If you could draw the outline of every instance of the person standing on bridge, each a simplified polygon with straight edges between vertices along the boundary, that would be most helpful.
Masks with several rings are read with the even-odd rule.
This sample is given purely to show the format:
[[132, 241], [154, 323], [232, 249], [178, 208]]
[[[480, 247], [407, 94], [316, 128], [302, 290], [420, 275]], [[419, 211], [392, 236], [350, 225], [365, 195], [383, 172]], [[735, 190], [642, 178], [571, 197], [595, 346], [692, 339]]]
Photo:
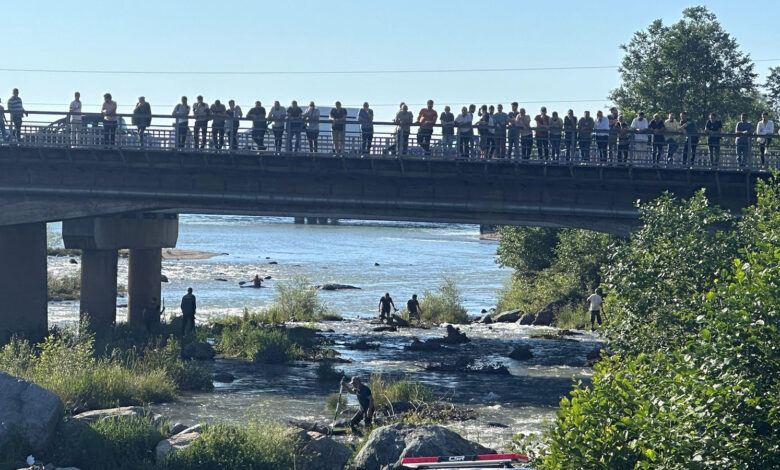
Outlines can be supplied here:
[[240, 119], [244, 116], [240, 106], [236, 105], [234, 100], [229, 100], [229, 106], [227, 112], [228, 119], [226, 121], [226, 125], [229, 135], [230, 149], [234, 150], [238, 149], [238, 130], [240, 126]]
[[431, 156], [430, 144], [433, 132], [433, 128], [438, 118], [438, 113], [433, 109], [434, 101], [429, 99], [426, 104], [426, 107], [421, 109], [418, 114], [418, 121], [419, 125], [417, 139], [418, 137], [418, 144], [423, 150], [425, 156]]
[[506, 154], [506, 147], [508, 115], [503, 112], [503, 104], [497, 104], [497, 112], [492, 115], [493, 120], [494, 134], [493, 134], [495, 154], [498, 158], [505, 158]]
[[585, 111], [583, 117], [579, 119], [577, 126], [577, 131], [581, 157], [581, 160], [586, 162], [589, 161], [590, 155], [590, 150], [592, 142], [592, 136], [595, 125], [594, 119], [590, 115], [590, 111]]
[[303, 112], [301, 108], [298, 106], [297, 101], [293, 100], [287, 110], [287, 131], [286, 148], [287, 152], [293, 152], [293, 139], [295, 140], [294, 149], [295, 153], [300, 151], [301, 133], [303, 129], [304, 122], [302, 116]]
[[227, 111], [225, 105], [218, 99], [213, 102], [210, 108], [212, 119], [212, 139], [214, 148], [218, 149], [222, 149], [224, 145], [225, 121]]
[[340, 101], [336, 101], [335, 106], [330, 112], [330, 119], [332, 123], [332, 137], [335, 153], [343, 155], [345, 142], [345, 134], [347, 115], [347, 110], [343, 108]]
[[310, 101], [309, 106], [303, 114], [303, 118], [306, 124], [306, 134], [309, 147], [311, 153], [315, 153], [318, 152], [318, 141], [320, 122], [320, 111], [315, 105], [314, 101]]
[[598, 110], [594, 123], [595, 135], [599, 156], [600, 162], [606, 162], [607, 160], [610, 125], [609, 119], [605, 116], [601, 110]]
[[443, 156], [448, 157], [452, 156], [452, 151], [454, 139], [455, 117], [451, 110], [450, 106], [446, 106], [440, 116], [442, 141]]
[[648, 128], [653, 137], [653, 164], [658, 165], [664, 150], [665, 142], [664, 133], [665, 129], [665, 125], [659, 114], [657, 113], [653, 115], [653, 120], [648, 123]]
[[[6, 141], [6, 131], [5, 127], [6, 123], [5, 114], [5, 110], [1, 104], [0, 103], [0, 141]], [[1, 103], [1, 99], [0, 102]]]
[[460, 115], [454, 120], [458, 128], [458, 152], [457, 156], [460, 158], [468, 158], [470, 154], [470, 147], [473, 140], [473, 131], [472, 122], [473, 116], [468, 111], [467, 107], [463, 106]]
[[763, 166], [765, 163], [765, 155], [771, 141], [771, 137], [774, 133], [774, 124], [772, 120], [770, 120], [767, 112], [762, 112], [762, 120], [758, 123], [755, 134], [759, 136], [758, 140], [761, 163]]
[[397, 147], [399, 155], [406, 155], [408, 152], [408, 145], [410, 133], [410, 129], [414, 119], [413, 114], [408, 109], [408, 105], [404, 104], [396, 116], [396, 121], [398, 132], [397, 143]]
[[374, 129], [373, 123], [374, 115], [373, 111], [369, 106], [369, 102], [364, 102], [363, 105], [358, 114], [358, 121], [361, 126], [361, 155], [365, 157], [370, 156]]
[[720, 134], [722, 131], [722, 122], [717, 118], [717, 114], [713, 112], [709, 114], [709, 119], [705, 126], [705, 132], [708, 136], [708, 146], [710, 162], [712, 166], [717, 167], [719, 163], [720, 149], [720, 145], [721, 139]]
[[647, 143], [649, 139], [649, 135], [647, 135], [648, 121], [645, 117], [644, 112], [640, 111], [637, 116], [632, 121], [630, 126], [633, 131], [633, 154], [632, 159], [635, 161], [648, 161], [645, 154], [647, 153]]
[[145, 132], [147, 128], [151, 123], [151, 116], [152, 114], [150, 104], [146, 101], [144, 96], [140, 96], [134, 110], [131, 120], [132, 124], [137, 126], [140, 147], [145, 145]]
[[559, 160], [561, 156], [561, 141], [563, 125], [563, 122], [556, 111], [554, 111], [548, 125], [548, 132], [551, 152], [550, 155], [553, 160]]
[[664, 123], [665, 132], [669, 134], [667, 138], [668, 149], [667, 154], [667, 163], [670, 164], [674, 163], [674, 157], [675, 153], [679, 147], [681, 140], [684, 142], [685, 137], [684, 137], [682, 128], [673, 113], [669, 113], [668, 118]]
[[190, 112], [190, 108], [187, 102], [188, 101], [186, 96], [182, 96], [181, 103], [176, 105], [172, 113], [173, 117], [175, 117], [175, 126], [176, 144], [177, 148], [184, 148], [187, 140], [189, 130], [188, 125], [188, 116]]
[[538, 157], [540, 160], [543, 159], [545, 160], [549, 158], [549, 128], [550, 118], [547, 114], [547, 109], [543, 106], [540, 110], [540, 114], [536, 115], [534, 119], [536, 124], [536, 141]]
[[81, 131], [82, 117], [82, 104], [80, 100], [80, 92], [74, 92], [74, 100], [70, 103], [69, 108], [70, 134], [70, 140], [72, 145], [77, 145], [79, 142], [79, 136]]
[[515, 155], [517, 155], [513, 158], [519, 158], [520, 154], [519, 143], [519, 132], [516, 119], [519, 114], [518, 107], [519, 106], [518, 102], [511, 102], [511, 111], [507, 113], [508, 131], [508, 143], [507, 158], [511, 159]]
[[248, 111], [247, 118], [252, 119], [252, 138], [257, 147], [258, 151], [262, 151], [266, 149], [264, 142], [264, 138], [267, 130], [266, 111], [262, 105], [261, 101], [256, 101], [255, 106]]
[[208, 123], [210, 116], [210, 109], [208, 103], [204, 102], [203, 96], [199, 95], [196, 99], [196, 103], [192, 107], [193, 114], [195, 118], [194, 133], [194, 149], [204, 149], [207, 143]]
[[27, 117], [29, 116], [23, 106], [22, 100], [19, 96], [19, 90], [15, 87], [12, 91], [12, 97], [8, 101], [8, 110], [12, 123], [13, 123], [14, 133], [17, 139], [21, 139], [22, 120], [23, 116]]
[[279, 101], [275, 101], [273, 106], [269, 112], [268, 117], [272, 124], [272, 129], [274, 136], [275, 151], [280, 154], [282, 147], [286, 116], [286, 110], [281, 106]]
[[602, 292], [601, 288], [596, 288], [593, 294], [588, 297], [587, 301], [589, 304], [590, 318], [591, 326], [591, 330], [594, 330], [595, 324], [596, 319], [601, 327], [602, 323], [601, 312], [603, 308], [603, 301]]
[[533, 146], [533, 133], [530, 122], [531, 122], [531, 117], [527, 114], [525, 108], [520, 108], [518, 116], [516, 117], [516, 121], [518, 128], [520, 137], [522, 156], [522, 160], [527, 160], [531, 157]]
[[379, 320], [381, 324], [385, 318], [389, 324], [393, 323], [390, 315], [391, 313], [390, 311], [391, 307], [397, 312], [398, 310], [395, 306], [391, 297], [389, 293], [387, 293], [382, 297], [381, 297], [378, 305], [379, 313], [380, 313]]
[[681, 112], [679, 119], [681, 129], [686, 137], [686, 140], [683, 142], [684, 146], [682, 153], [682, 161], [683, 165], [689, 164], [691, 165], [695, 164], [696, 156], [696, 152], [699, 140], [698, 133], [698, 129], [695, 121], [688, 116], [686, 112]]
[[117, 103], [112, 100], [112, 96], [109, 92], [104, 95], [104, 102], [102, 106], [101, 112], [103, 116], [103, 129], [104, 133], [103, 138], [103, 144], [112, 146], [115, 145], [117, 126]]
[[183, 319], [182, 326], [182, 338], [188, 333], [194, 331], [195, 325], [196, 303], [196, 297], [192, 294], [193, 290], [190, 286], [187, 290], [187, 294], [183, 296], [180, 307], [182, 312]]
[[563, 121], [564, 137], [565, 141], [564, 145], [566, 149], [566, 157], [568, 161], [573, 161], [576, 156], [578, 120], [572, 109], [569, 109]]
[[752, 134], [753, 126], [748, 120], [747, 114], [743, 113], [740, 116], [740, 122], [736, 123], [735, 133], [740, 135], [735, 140], [738, 164], [740, 166], [745, 166], [750, 164], [750, 140], [748, 136]]

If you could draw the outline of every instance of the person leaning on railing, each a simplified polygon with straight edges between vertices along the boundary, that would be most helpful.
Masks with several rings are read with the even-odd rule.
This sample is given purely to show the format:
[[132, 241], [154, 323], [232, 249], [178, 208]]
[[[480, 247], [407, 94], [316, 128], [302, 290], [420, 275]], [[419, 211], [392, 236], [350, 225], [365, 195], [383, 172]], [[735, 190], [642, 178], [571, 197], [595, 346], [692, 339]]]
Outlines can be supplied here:
[[264, 142], [265, 134], [267, 129], [266, 112], [265, 108], [262, 105], [261, 101], [256, 101], [254, 107], [249, 110], [246, 116], [252, 120], [252, 138], [257, 147], [258, 151], [262, 151], [266, 149]]
[[440, 116], [442, 140], [443, 156], [448, 157], [452, 155], [452, 149], [454, 138], [455, 117], [451, 110], [450, 106], [446, 106]]
[[364, 102], [363, 105], [358, 114], [358, 122], [361, 128], [361, 156], [369, 156], [371, 152], [371, 147], [373, 138], [374, 128], [373, 124], [374, 114], [372, 109], [370, 109], [368, 102]]
[[659, 113], [653, 114], [653, 119], [648, 124], [648, 128], [653, 137], [653, 148], [652, 157], [654, 165], [658, 165], [662, 156], [666, 142], [664, 134], [665, 130], [665, 125]]
[[418, 144], [423, 150], [425, 156], [430, 156], [431, 154], [430, 144], [433, 132], [433, 128], [438, 118], [438, 112], [432, 108], [434, 104], [433, 100], [427, 100], [426, 107], [421, 109], [418, 114], [418, 122], [419, 124], [417, 137], [418, 139]]
[[563, 122], [556, 111], [554, 111], [549, 122], [549, 137], [551, 153], [551, 158], [554, 160], [559, 160], [561, 155], [561, 141], [563, 125]]
[[627, 123], [625, 121], [623, 115], [618, 115], [613, 128], [616, 134], [616, 146], [617, 144], [616, 161], [619, 163], [627, 163], [629, 159], [629, 151], [632, 135], [629, 131], [632, 127]]
[[408, 151], [408, 143], [411, 125], [414, 118], [412, 113], [408, 109], [407, 105], [403, 104], [396, 116], [394, 124], [397, 124], [397, 149], [399, 154], [406, 155]]
[[735, 133], [740, 135], [735, 138], [738, 166], [745, 166], [750, 164], [750, 140], [748, 136], [752, 134], [753, 126], [748, 120], [747, 114], [742, 113], [740, 116], [740, 122], [736, 123]]
[[576, 153], [576, 137], [578, 125], [578, 120], [572, 109], [569, 109], [566, 116], [564, 118], [564, 133], [566, 152], [566, 158], [570, 161], [574, 160]]
[[[286, 149], [288, 153], [292, 151], [299, 152], [300, 148], [301, 133], [303, 129], [304, 122], [302, 117], [303, 111], [298, 105], [297, 101], [293, 100], [287, 110], [287, 130]], [[295, 141], [293, 149], [293, 140]]]
[[688, 116], [686, 112], [680, 112], [680, 124], [681, 130], [686, 137], [684, 141], [684, 146], [682, 154], [682, 162], [684, 166], [689, 163], [693, 166], [696, 162], [696, 152], [699, 140], [697, 126], [694, 120]]
[[187, 137], [189, 132], [188, 121], [188, 116], [190, 112], [190, 107], [188, 104], [188, 100], [186, 96], [182, 96], [180, 103], [175, 106], [172, 112], [172, 115], [175, 119], [176, 148], [184, 148], [186, 143]]
[[274, 137], [274, 144], [276, 153], [281, 152], [282, 146], [286, 115], [286, 110], [281, 106], [279, 101], [275, 101], [273, 106], [268, 114], [268, 118], [272, 123], [272, 130]]
[[594, 121], [594, 134], [599, 154], [599, 159], [602, 163], [607, 161], [608, 143], [610, 128], [609, 119], [605, 116], [601, 110], [599, 110]]
[[139, 139], [139, 146], [145, 146], [145, 130], [151, 125], [152, 114], [150, 104], [146, 101], [144, 96], [140, 96], [136, 105], [130, 122], [137, 127]]
[[508, 115], [503, 112], [503, 104], [497, 104], [497, 111], [492, 116], [494, 133], [493, 135], [495, 154], [498, 158], [505, 158], [506, 154], [506, 147]]
[[[5, 125], [6, 121], [5, 116], [5, 110], [1, 104], [0, 106], [0, 141], [6, 141], [6, 132]], [[1, 100], [0, 100], [0, 104], [3, 101]]]
[[580, 148], [581, 160], [587, 162], [590, 158], [590, 149], [592, 142], [592, 136], [595, 125], [594, 119], [590, 115], [590, 111], [585, 111], [583, 117], [579, 119], [577, 126], [578, 139]]
[[520, 105], [516, 102], [512, 102], [511, 105], [511, 111], [507, 114], [508, 126], [508, 145], [507, 158], [520, 158], [521, 153], [519, 143], [519, 130], [516, 119], [519, 114], [518, 106]]
[[116, 141], [117, 121], [117, 103], [112, 100], [112, 96], [109, 92], [104, 95], [104, 102], [101, 109], [101, 112], [103, 116], [103, 129], [104, 133], [103, 138], [103, 145], [115, 145]]
[[213, 102], [210, 108], [212, 119], [212, 140], [214, 148], [220, 149], [224, 146], [225, 122], [227, 110], [224, 104], [218, 99]]
[[473, 117], [468, 111], [467, 107], [463, 106], [460, 114], [455, 119], [455, 123], [458, 128], [458, 157], [463, 158], [467, 158], [470, 153], [470, 147], [473, 137], [472, 123]]
[[346, 130], [347, 110], [343, 108], [340, 101], [335, 101], [335, 107], [331, 109], [329, 117], [331, 122], [331, 131], [334, 148], [334, 152], [338, 154], [343, 154], [345, 150], [345, 136]]
[[204, 100], [203, 96], [197, 95], [196, 102], [192, 107], [192, 111], [195, 118], [194, 133], [194, 148], [204, 149], [207, 143], [208, 123], [210, 116], [210, 107]]
[[761, 136], [757, 139], [759, 146], [759, 151], [762, 165], [765, 165], [765, 158], [766, 150], [769, 146], [771, 142], [771, 137], [774, 133], [774, 125], [773, 121], [769, 119], [768, 113], [764, 112], [762, 114], [762, 120], [757, 124], [756, 135]]
[[315, 105], [314, 101], [310, 101], [309, 106], [303, 114], [304, 121], [306, 122], [306, 133], [309, 146], [310, 152], [315, 153], [318, 151], [318, 139], [319, 131], [320, 111]]
[[649, 122], [645, 117], [645, 112], [640, 111], [637, 116], [632, 121], [630, 127], [634, 131], [633, 138], [633, 161], [646, 161], [647, 151], [648, 151], [647, 146], [650, 136], [647, 134]]
[[664, 123], [667, 145], [668, 143], [667, 159], [667, 163], [670, 164], [674, 163], [674, 156], [681, 143], [685, 138], [682, 134], [682, 129], [679, 122], [676, 119], [674, 113], [669, 113], [668, 118]]
[[710, 163], [713, 166], [717, 167], [719, 164], [721, 135], [722, 129], [722, 122], [717, 118], [717, 114], [713, 112], [709, 114], [709, 119], [705, 126], [705, 132], [708, 136], [707, 140], [709, 153]]

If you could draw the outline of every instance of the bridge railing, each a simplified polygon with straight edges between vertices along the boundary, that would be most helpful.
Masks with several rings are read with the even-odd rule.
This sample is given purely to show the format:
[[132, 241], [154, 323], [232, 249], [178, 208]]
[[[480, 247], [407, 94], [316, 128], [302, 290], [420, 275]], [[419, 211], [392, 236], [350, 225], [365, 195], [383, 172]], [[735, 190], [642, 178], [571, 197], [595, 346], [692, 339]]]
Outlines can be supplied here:
[[715, 135], [668, 133], [657, 135], [628, 131], [620, 133], [599, 132], [579, 134], [575, 132], [563, 132], [541, 137], [535, 127], [524, 137], [509, 130], [494, 132], [476, 125], [457, 128], [449, 135], [444, 134], [441, 124], [435, 124], [427, 135], [417, 123], [402, 127], [390, 122], [374, 122], [369, 130], [350, 119], [342, 135], [343, 143], [338, 150], [330, 120], [321, 119], [316, 134], [302, 122], [286, 122], [284, 128], [272, 128], [269, 121], [254, 122], [245, 118], [235, 120], [239, 126], [227, 125], [223, 132], [208, 121], [204, 140], [201, 126], [192, 117], [184, 124], [177, 125], [170, 115], [152, 115], [156, 121], [165, 120], [167, 125], [157, 124], [142, 128], [131, 124], [132, 115], [118, 115], [115, 127], [108, 126], [101, 115], [91, 114], [71, 116], [66, 113], [33, 111], [18, 129], [9, 121], [0, 136], [0, 144], [37, 147], [148, 149], [159, 150], [218, 153], [342, 155], [367, 157], [400, 156], [446, 159], [497, 160], [509, 158], [530, 163], [577, 165], [629, 165], [636, 166], [765, 170], [780, 167], [780, 137], [724, 133]]

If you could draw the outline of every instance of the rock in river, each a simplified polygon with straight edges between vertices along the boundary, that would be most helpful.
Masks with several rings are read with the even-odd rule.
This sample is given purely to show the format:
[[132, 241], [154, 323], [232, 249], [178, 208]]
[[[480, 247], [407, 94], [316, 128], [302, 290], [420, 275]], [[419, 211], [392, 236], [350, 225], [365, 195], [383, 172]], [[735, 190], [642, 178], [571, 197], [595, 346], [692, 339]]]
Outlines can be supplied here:
[[512, 310], [503, 312], [498, 314], [493, 320], [494, 322], [499, 323], [513, 323], [518, 321], [524, 312], [519, 309], [515, 309], [517, 310]]
[[213, 347], [209, 343], [203, 342], [193, 342], [183, 347], [182, 354], [185, 358], [200, 360], [209, 360], [213, 359], [216, 353]]
[[535, 314], [528, 312], [529, 313], [524, 313], [517, 322], [521, 325], [530, 325], [534, 322], [536, 317]]
[[402, 458], [407, 457], [457, 455], [474, 455], [491, 453], [495, 452], [474, 442], [465, 439], [453, 431], [441, 426], [426, 424], [399, 424], [377, 428], [370, 434], [366, 443], [354, 459], [354, 467], [365, 470], [398, 469]]
[[508, 354], [508, 358], [509, 357], [516, 360], [528, 360], [533, 358], [533, 354], [530, 348], [526, 345], [518, 345]]
[[318, 290], [332, 291], [335, 290], [359, 290], [360, 288], [355, 286], [335, 283], [326, 283], [326, 284], [314, 286]]
[[0, 442], [4, 441], [10, 434], [17, 431], [26, 439], [32, 450], [39, 451], [45, 449], [49, 444], [58, 424], [63, 416], [64, 408], [60, 398], [52, 392], [24, 379], [0, 372]]

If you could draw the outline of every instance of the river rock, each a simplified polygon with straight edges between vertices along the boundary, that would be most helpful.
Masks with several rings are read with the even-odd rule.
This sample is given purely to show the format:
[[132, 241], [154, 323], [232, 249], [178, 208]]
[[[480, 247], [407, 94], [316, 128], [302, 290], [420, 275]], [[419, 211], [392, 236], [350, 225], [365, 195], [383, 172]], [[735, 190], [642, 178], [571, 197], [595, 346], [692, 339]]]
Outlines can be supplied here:
[[186, 359], [206, 360], [210, 360], [215, 357], [216, 353], [213, 347], [208, 342], [192, 342], [183, 347], [182, 354]]
[[390, 319], [389, 322], [394, 325], [398, 327], [409, 327], [409, 322], [400, 316], [400, 315], [394, 313], [390, 315]]
[[523, 325], [532, 325], [536, 318], [535, 314], [528, 312], [529, 313], [524, 313], [517, 322], [518, 324]]
[[166, 275], [162, 274], [161, 275], [161, 283], [168, 283], [169, 281], [168, 277]]
[[393, 332], [397, 331], [397, 327], [391, 325], [389, 326], [381, 326], [373, 328], [372, 331], [377, 332]]
[[503, 312], [498, 314], [493, 320], [494, 322], [499, 323], [513, 323], [518, 321], [524, 312], [519, 309], [515, 309], [517, 310], [512, 310]]
[[347, 349], [354, 350], [370, 350], [379, 349], [380, 345], [379, 343], [371, 343], [365, 340], [364, 338], [353, 343], [346, 345]]
[[477, 318], [474, 322], [474, 323], [485, 324], [492, 324], [493, 322], [492, 316], [488, 314]]
[[548, 326], [552, 324], [555, 318], [554, 311], [550, 308], [544, 307], [546, 308], [538, 312], [534, 321], [532, 325], [541, 326]]
[[234, 375], [227, 372], [218, 372], [212, 375], [212, 377], [214, 381], [222, 383], [231, 383], [235, 380], [235, 376]]
[[302, 430], [296, 433], [296, 436], [303, 445], [302, 453], [305, 463], [306, 470], [342, 470], [346, 465], [352, 453], [346, 445], [320, 433], [316, 432]]
[[461, 332], [460, 329], [448, 324], [446, 327], [446, 331], [447, 335], [443, 339], [439, 340], [447, 344], [460, 344], [470, 342], [470, 340], [465, 333]]
[[193, 431], [189, 427], [188, 429], [167, 439], [162, 440], [155, 446], [155, 460], [158, 465], [162, 465], [168, 457], [168, 456], [188, 447], [196, 440], [200, 438], [200, 429]]
[[318, 290], [330, 291], [339, 290], [360, 290], [360, 288], [355, 286], [342, 284], [332, 283], [326, 283], [326, 284], [314, 286]]
[[27, 380], [0, 372], [0, 443], [13, 433], [19, 432], [28, 442], [32, 450], [41, 451], [48, 446], [63, 415], [64, 411], [63, 403], [57, 395]]
[[595, 348], [588, 352], [586, 356], [587, 363], [590, 367], [594, 365], [602, 359], [602, 348]]
[[70, 260], [69, 258], [69, 263], [72, 264], [78, 264], [78, 261], [76, 259], [72, 258]]
[[456, 455], [472, 455], [496, 453], [490, 449], [465, 439], [458, 434], [442, 426], [427, 424], [406, 424], [401, 423], [377, 428], [370, 434], [366, 443], [355, 457], [353, 462], [354, 467], [364, 470], [401, 469], [401, 458], [410, 457]]
[[405, 349], [412, 351], [438, 351], [442, 349], [441, 343], [437, 341], [421, 341], [417, 338], [413, 338], [412, 343]]
[[83, 412], [74, 416], [71, 419], [87, 423], [93, 423], [107, 418], [122, 417], [132, 417], [141, 416], [145, 413], [143, 407], [139, 406], [126, 406], [107, 409], [92, 410]]
[[172, 436], [180, 433], [188, 428], [189, 427], [184, 424], [178, 422], [173, 424], [173, 425], [169, 427], [169, 434]]
[[509, 353], [508, 357], [517, 360], [528, 360], [534, 357], [532, 352], [529, 346], [525, 345], [518, 345]]
[[272, 265], [276, 265], [279, 263], [275, 261], [271, 261], [267, 264]]

